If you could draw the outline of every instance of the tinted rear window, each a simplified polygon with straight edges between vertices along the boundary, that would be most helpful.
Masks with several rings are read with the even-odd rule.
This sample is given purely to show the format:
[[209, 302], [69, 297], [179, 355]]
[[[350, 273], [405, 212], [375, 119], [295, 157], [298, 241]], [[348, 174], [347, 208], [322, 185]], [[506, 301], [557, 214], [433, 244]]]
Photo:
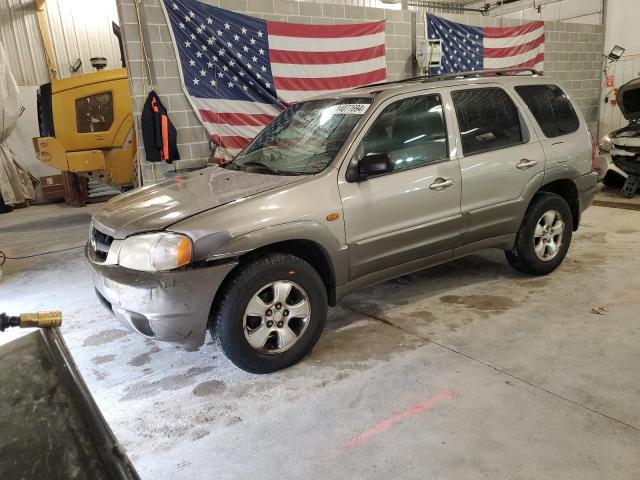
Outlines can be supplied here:
[[500, 88], [462, 89], [451, 93], [457, 116], [464, 155], [469, 155], [503, 148], [524, 143], [519, 116], [516, 106], [506, 92]]
[[551, 138], [560, 136], [574, 132], [579, 128], [579, 120], [566, 94], [558, 87], [554, 85], [529, 85], [515, 87], [516, 91], [524, 101], [540, 126], [545, 136]]

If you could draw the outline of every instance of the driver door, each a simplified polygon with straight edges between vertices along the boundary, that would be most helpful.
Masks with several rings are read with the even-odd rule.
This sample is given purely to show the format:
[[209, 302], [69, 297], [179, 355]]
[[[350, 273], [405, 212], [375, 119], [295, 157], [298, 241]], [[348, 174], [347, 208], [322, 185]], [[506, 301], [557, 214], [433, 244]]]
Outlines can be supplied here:
[[451, 257], [458, 241], [462, 226], [460, 206], [461, 194], [461, 174], [457, 158], [449, 153], [449, 144], [454, 145], [453, 138], [448, 138], [442, 97], [437, 94], [410, 95], [389, 102], [375, 119], [361, 139], [350, 167], [369, 153], [388, 153], [393, 164], [392, 172], [362, 180], [348, 181], [343, 171], [339, 187], [342, 200], [350, 262], [350, 280], [399, 266], [409, 272], [414, 261], [417, 269], [423, 266], [421, 260], [434, 256], [434, 261], [442, 261]]

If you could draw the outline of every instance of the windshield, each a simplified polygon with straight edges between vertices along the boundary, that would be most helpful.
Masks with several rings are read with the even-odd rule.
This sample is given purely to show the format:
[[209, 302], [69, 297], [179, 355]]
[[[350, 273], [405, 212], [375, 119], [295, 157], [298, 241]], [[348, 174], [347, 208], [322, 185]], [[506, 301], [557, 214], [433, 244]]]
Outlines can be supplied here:
[[255, 138], [248, 148], [231, 162], [227, 167], [259, 173], [279, 175], [305, 175], [317, 173], [325, 169], [333, 159], [355, 126], [372, 103], [372, 98], [351, 98], [347, 99], [331, 99], [308, 101], [295, 104], [283, 112]]

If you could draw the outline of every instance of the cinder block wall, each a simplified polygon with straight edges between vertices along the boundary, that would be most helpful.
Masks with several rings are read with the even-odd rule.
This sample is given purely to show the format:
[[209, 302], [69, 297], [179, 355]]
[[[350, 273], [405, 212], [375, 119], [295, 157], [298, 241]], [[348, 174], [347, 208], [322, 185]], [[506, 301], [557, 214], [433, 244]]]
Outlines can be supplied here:
[[[209, 4], [270, 20], [318, 24], [351, 23], [386, 19], [386, 50], [388, 80], [398, 80], [412, 75], [412, 15], [416, 21], [416, 34], [418, 41], [425, 36], [423, 11], [406, 11], [284, 0], [205, 0]], [[597, 127], [597, 113], [601, 75], [600, 60], [604, 35], [602, 26], [552, 22], [545, 22], [546, 45], [545, 49], [545, 74], [561, 81], [580, 106], [593, 132]], [[158, 0], [144, 0], [141, 8], [143, 37], [156, 81], [154, 86], [177, 129], [178, 147], [182, 159], [202, 159], [210, 156], [208, 137], [182, 91], [174, 48], [164, 14]], [[148, 75], [146, 74], [134, 0], [117, 0], [129, 71], [134, 115], [137, 121], [149, 87]], [[444, 17], [458, 22], [482, 26], [509, 26], [526, 23], [518, 20], [499, 19], [477, 15], [462, 15], [438, 13]]]
[[[563, 22], [545, 22], [545, 52], [544, 75], [559, 81], [578, 104], [594, 136], [597, 132], [598, 124], [598, 112], [602, 82], [602, 54], [604, 46], [604, 26]], [[471, 25], [487, 27], [506, 27], [518, 25], [532, 21], [473, 15], [434, 13], [450, 20]], [[420, 40], [425, 38], [425, 11], [419, 11], [417, 17], [417, 35]]]

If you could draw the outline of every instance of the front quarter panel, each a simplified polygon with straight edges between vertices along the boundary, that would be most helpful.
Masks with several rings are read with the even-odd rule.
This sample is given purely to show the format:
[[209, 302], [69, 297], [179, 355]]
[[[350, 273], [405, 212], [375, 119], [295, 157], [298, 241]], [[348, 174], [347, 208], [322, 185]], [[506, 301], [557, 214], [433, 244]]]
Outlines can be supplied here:
[[[291, 240], [306, 240], [315, 242], [325, 250], [333, 265], [338, 283], [343, 275], [346, 279], [346, 253], [344, 225], [342, 207], [337, 187], [337, 171], [330, 167], [325, 172], [311, 177], [307, 180], [237, 201], [192, 217], [172, 226], [168, 230], [189, 235], [194, 241], [194, 249], [202, 259], [217, 260], [236, 257], [262, 247], [275, 243]], [[331, 221], [327, 219], [328, 214], [338, 214], [338, 219]]]

